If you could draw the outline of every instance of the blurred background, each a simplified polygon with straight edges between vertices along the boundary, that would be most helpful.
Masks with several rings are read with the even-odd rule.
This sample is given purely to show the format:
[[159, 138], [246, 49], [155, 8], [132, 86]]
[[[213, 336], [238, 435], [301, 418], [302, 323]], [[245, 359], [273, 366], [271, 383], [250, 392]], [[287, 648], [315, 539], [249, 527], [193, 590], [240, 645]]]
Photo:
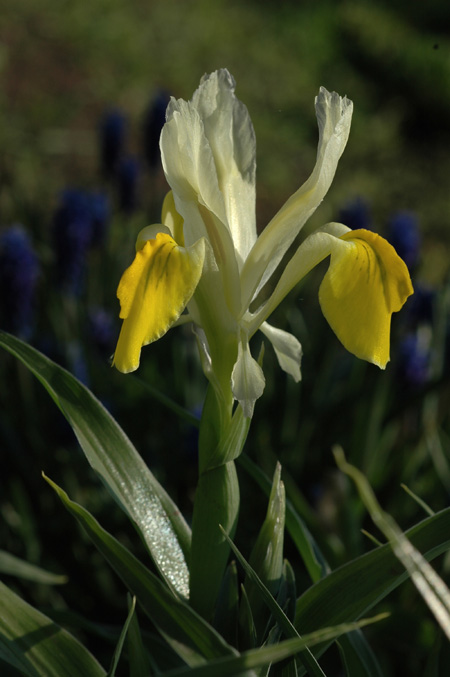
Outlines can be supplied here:
[[[361, 527], [373, 531], [353, 487], [336, 472], [331, 447], [341, 443], [349, 459], [366, 473], [382, 504], [405, 530], [427, 514], [400, 486], [405, 484], [436, 511], [448, 505], [450, 488], [449, 359], [450, 10], [443, 0], [412, 3], [404, 1], [196, 0], [97, 0], [91, 3], [62, 0], [2, 0], [0, 35], [0, 327], [26, 340], [76, 375], [106, 404], [189, 520], [196, 481], [196, 429], [166, 406], [165, 395], [198, 416], [206, 389], [190, 328], [178, 328], [145, 351], [138, 375], [123, 376], [109, 367], [120, 325], [116, 288], [122, 272], [132, 260], [136, 235], [143, 226], [160, 220], [160, 206], [167, 189], [158, 154], [158, 140], [169, 96], [190, 98], [202, 74], [226, 66], [237, 80], [237, 96], [248, 106], [257, 137], [257, 216], [260, 229], [308, 176], [314, 165], [318, 137], [313, 101], [321, 85], [355, 101], [351, 135], [329, 194], [314, 216], [312, 226], [336, 219], [353, 228], [368, 227], [387, 237], [408, 264], [416, 292], [393, 322], [391, 361], [385, 373], [346, 354], [320, 314], [316, 293], [326, 264], [293, 291], [277, 311], [274, 323], [294, 333], [304, 345], [303, 382], [295, 386], [279, 369], [270, 350], [265, 353], [266, 392], [259, 402], [247, 446], [249, 455], [271, 476], [277, 458], [282, 462], [288, 494], [334, 567], [372, 548]], [[2, 452], [0, 548], [68, 577], [70, 584], [55, 588], [7, 579], [27, 600], [74, 627], [100, 656], [110, 654], [110, 644], [125, 616], [126, 596], [118, 580], [62, 510], [39, 474], [44, 471], [139, 555], [135, 535], [91, 472], [67, 425], [40, 385], [11, 358], [0, 355], [0, 435]], [[387, 676], [398, 674], [399, 665], [410, 675], [448, 675], [448, 650], [422, 600], [408, 582], [379, 607], [392, 613], [390, 619], [366, 632]], [[242, 514], [237, 540], [247, 553], [264, 516], [266, 499], [241, 468]], [[288, 538], [285, 552], [297, 572], [299, 593], [310, 583]], [[450, 563], [443, 557], [435, 565], [447, 581]]]

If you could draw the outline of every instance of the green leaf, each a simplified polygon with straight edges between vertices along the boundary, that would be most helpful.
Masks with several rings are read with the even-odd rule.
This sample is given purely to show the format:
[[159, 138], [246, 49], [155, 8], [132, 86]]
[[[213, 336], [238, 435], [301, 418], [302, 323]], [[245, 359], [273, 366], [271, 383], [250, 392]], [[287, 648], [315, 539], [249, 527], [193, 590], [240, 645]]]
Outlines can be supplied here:
[[76, 503], [70, 500], [66, 493], [48, 478], [45, 478], [55, 491], [68, 511], [74, 516], [97, 548], [111, 565], [130, 591], [137, 599], [142, 608], [173, 649], [190, 667], [208, 660], [237, 652], [227, 644], [220, 635], [189, 606], [171, 591], [169, 587], [150, 571], [110, 534], [103, 529], [89, 512]]
[[133, 597], [130, 605], [129, 612], [115, 649], [112, 660], [111, 666], [108, 672], [107, 677], [115, 677], [115, 675], [122, 652], [124, 643], [128, 632], [129, 627], [135, 612], [136, 600], [135, 596]]
[[372, 650], [366, 640], [360, 629], [341, 637], [337, 642], [346, 671], [347, 677], [383, 677], [379, 664]]
[[58, 585], [65, 584], [68, 580], [66, 576], [54, 574], [46, 571], [36, 566], [18, 558], [3, 550], [0, 550], [0, 572], [4, 574], [11, 575], [23, 579], [30, 580], [37, 583], [42, 583], [52, 585]]
[[207, 664], [193, 668], [182, 668], [164, 673], [164, 677], [183, 677], [187, 675], [191, 677], [241, 677], [249, 670], [281, 661], [302, 651], [307, 647], [333, 641], [340, 635], [386, 618], [387, 614], [381, 614], [370, 619], [366, 619], [357, 623], [345, 624], [330, 628], [325, 628], [302, 638], [298, 637], [286, 640], [280, 643], [247, 651], [236, 657], [231, 656], [211, 661]]
[[244, 585], [241, 585], [241, 596], [238, 621], [239, 625], [239, 646], [240, 650], [254, 648], [256, 645], [256, 630], [251, 609], [246, 591]]
[[0, 332], [0, 345], [20, 360], [41, 382], [71, 425], [89, 462], [119, 504], [132, 519], [158, 568], [168, 584], [181, 595], [188, 596], [189, 574], [186, 562], [190, 551], [190, 530], [176, 506], [152, 474], [136, 450], [117, 423], [92, 393], [68, 372], [22, 341], [4, 332]]
[[356, 485], [361, 498], [373, 521], [388, 540], [395, 555], [405, 568], [414, 584], [434, 615], [449, 640], [450, 640], [450, 590], [422, 555], [418, 549], [413, 546], [391, 516], [382, 509], [366, 477], [357, 468], [346, 462], [342, 449], [336, 448], [334, 452], [336, 460], [340, 469], [352, 478]]
[[[301, 556], [313, 581], [316, 582], [331, 571], [327, 562], [313, 538], [289, 500], [286, 500], [286, 527], [294, 541]], [[270, 479], [249, 459], [244, 455], [240, 457], [238, 462], [245, 467], [258, 483], [261, 488], [267, 493], [270, 491]], [[362, 651], [360, 662], [366, 661], [367, 655], [371, 650], [361, 633], [359, 633], [361, 641], [353, 645], [353, 652]], [[305, 674], [300, 666], [298, 674]], [[345, 645], [345, 637], [343, 642]]]
[[[340, 567], [318, 582], [303, 593], [297, 601], [295, 627], [301, 633], [310, 632], [322, 627], [356, 620], [369, 610], [405, 580], [409, 576], [394, 554], [390, 545], [386, 544], [371, 551]], [[450, 548], [450, 507], [424, 520], [406, 532], [407, 537], [424, 555], [427, 560], [431, 560]]]
[[296, 590], [296, 583], [294, 571], [288, 560], [284, 559], [282, 581], [277, 597], [277, 602], [285, 612], [289, 619], [293, 621], [295, 616]]
[[96, 677], [105, 676], [106, 672], [81, 643], [70, 634], [23, 600], [0, 581], [0, 659], [18, 669], [21, 675], [32, 677]]
[[[248, 563], [234, 544], [224, 531], [223, 532], [238, 560], [244, 569], [246, 575], [258, 589], [263, 600], [264, 601], [286, 637], [291, 638], [300, 638], [299, 634], [284, 612], [278, 604], [252, 567]], [[309, 650], [306, 644], [305, 649], [305, 653], [300, 656], [300, 659], [304, 664], [310, 675], [318, 677], [324, 677], [324, 674], [316, 660]]]
[[135, 599], [128, 596], [129, 609], [133, 605], [134, 612], [131, 618], [128, 630], [127, 641], [129, 660], [129, 677], [148, 677], [151, 673], [151, 664], [149, 656], [144, 646], [139, 625], [137, 614], [134, 607]]
[[[318, 580], [329, 572], [329, 568], [313, 538], [303, 521], [294, 509], [290, 501], [286, 499], [286, 529], [293, 540], [313, 582]], [[244, 453], [238, 458], [238, 464], [242, 466], [257, 483], [264, 492], [269, 496], [271, 491], [272, 483], [265, 473]]]
[[239, 605], [238, 577], [236, 564], [233, 560], [227, 568], [223, 579], [216, 606], [213, 625], [224, 639], [233, 646], [237, 646], [238, 615]]
[[[285, 514], [285, 492], [284, 485], [281, 479], [281, 465], [277, 463], [274, 475], [266, 516], [249, 557], [249, 565], [272, 595], [277, 595], [280, 586], [283, 569], [283, 557]], [[244, 583], [252, 611], [258, 638], [262, 641], [270, 613], [261, 596], [258, 586], [254, 584], [251, 578], [246, 577]]]

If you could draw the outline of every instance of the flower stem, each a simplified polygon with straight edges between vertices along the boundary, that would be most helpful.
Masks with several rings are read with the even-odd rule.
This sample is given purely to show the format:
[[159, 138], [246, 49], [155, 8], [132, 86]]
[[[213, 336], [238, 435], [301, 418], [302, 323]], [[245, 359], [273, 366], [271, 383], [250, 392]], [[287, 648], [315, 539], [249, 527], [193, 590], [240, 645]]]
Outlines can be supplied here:
[[193, 608], [205, 618], [211, 620], [229, 553], [229, 547], [219, 527], [220, 524], [227, 534], [232, 538], [236, 528], [239, 508], [239, 487], [234, 461], [211, 469], [200, 475], [198, 487], [196, 492], [193, 517], [190, 572], [190, 602]]

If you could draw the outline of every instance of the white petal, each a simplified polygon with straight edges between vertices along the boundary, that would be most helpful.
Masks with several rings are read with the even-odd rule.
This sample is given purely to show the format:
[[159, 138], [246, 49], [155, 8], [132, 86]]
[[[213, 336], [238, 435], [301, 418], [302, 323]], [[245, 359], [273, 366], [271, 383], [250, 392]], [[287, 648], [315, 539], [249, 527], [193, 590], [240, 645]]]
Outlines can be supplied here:
[[184, 220], [184, 238], [187, 246], [205, 236], [212, 248], [217, 265], [221, 272], [225, 291], [230, 310], [237, 314], [241, 307], [240, 296], [239, 271], [233, 242], [227, 221], [227, 216], [223, 197], [220, 191], [215, 163], [210, 144], [206, 136], [203, 122], [198, 112], [192, 103], [172, 99], [167, 112], [167, 121], [162, 130], [160, 143], [162, 161], [167, 180], [172, 189], [176, 209]]
[[338, 162], [346, 145], [350, 129], [353, 104], [346, 97], [342, 98], [336, 93], [331, 94], [322, 87], [316, 100], [316, 112], [319, 129], [319, 140], [316, 164], [312, 173], [308, 179], [287, 201], [260, 235], [249, 255], [242, 272], [243, 304], [247, 305], [266, 282], [307, 220], [319, 205], [326, 194], [334, 177]]
[[242, 332], [238, 347], [238, 357], [233, 369], [231, 378], [233, 396], [239, 402], [242, 407], [245, 417], [250, 418], [253, 416], [255, 402], [263, 393], [265, 386], [265, 380], [263, 372], [259, 364], [252, 356], [250, 352], [247, 335]]
[[265, 322], [261, 325], [260, 329], [271, 342], [277, 357], [280, 367], [293, 378], [295, 382], [299, 382], [301, 378], [300, 366], [302, 353], [302, 348], [300, 343], [295, 336]]
[[334, 247], [338, 247], [343, 244], [339, 237], [351, 229], [341, 224], [329, 223], [320, 230], [308, 236], [301, 244], [285, 268], [273, 292], [269, 298], [248, 321], [250, 336], [254, 333], [299, 281], [304, 277], [321, 261], [329, 255]]
[[204, 125], [205, 133], [210, 145], [215, 163], [219, 187], [224, 199], [228, 223], [238, 255], [239, 264], [243, 263], [256, 239], [255, 205], [256, 140], [252, 123], [246, 107], [235, 95], [235, 81], [227, 70], [223, 69], [204, 76], [199, 87], [194, 94], [192, 102], [199, 113]]
[[[185, 203], [202, 204], [217, 217], [223, 228], [227, 229], [227, 223], [224, 201], [219, 188], [213, 155], [208, 141], [205, 134], [203, 122], [198, 112], [192, 104], [181, 99], [177, 100], [172, 98], [167, 110], [167, 121], [162, 130], [160, 142], [162, 161], [167, 180], [173, 191], [175, 203], [177, 210], [186, 222], [185, 209]], [[205, 235], [204, 231], [200, 234], [196, 229], [204, 229], [202, 219], [197, 215], [197, 219], [186, 224], [185, 236], [189, 239], [196, 240]]]

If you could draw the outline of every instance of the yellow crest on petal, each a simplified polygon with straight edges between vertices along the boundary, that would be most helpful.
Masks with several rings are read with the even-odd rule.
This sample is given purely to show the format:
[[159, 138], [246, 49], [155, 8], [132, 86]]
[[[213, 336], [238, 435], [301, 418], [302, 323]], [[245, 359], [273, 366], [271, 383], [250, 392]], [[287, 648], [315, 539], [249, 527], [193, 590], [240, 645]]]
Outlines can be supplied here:
[[333, 330], [345, 347], [359, 358], [364, 359], [384, 368], [389, 360], [390, 344], [390, 326], [392, 313], [400, 310], [406, 300], [413, 292], [413, 288], [407, 266], [388, 242], [378, 235], [370, 231], [361, 229], [349, 232], [339, 238], [340, 244], [332, 250], [330, 265], [319, 290], [319, 298], [323, 314]]
[[179, 317], [192, 296], [201, 276], [205, 252], [204, 240], [200, 240], [187, 249], [178, 246], [171, 236], [165, 233], [158, 233], [155, 239], [148, 240], [136, 253], [134, 261], [124, 273], [120, 281], [117, 292], [121, 307], [120, 317], [124, 320], [114, 356], [113, 364], [120, 371], [125, 373], [136, 370], [139, 365], [141, 348], [161, 337]]

